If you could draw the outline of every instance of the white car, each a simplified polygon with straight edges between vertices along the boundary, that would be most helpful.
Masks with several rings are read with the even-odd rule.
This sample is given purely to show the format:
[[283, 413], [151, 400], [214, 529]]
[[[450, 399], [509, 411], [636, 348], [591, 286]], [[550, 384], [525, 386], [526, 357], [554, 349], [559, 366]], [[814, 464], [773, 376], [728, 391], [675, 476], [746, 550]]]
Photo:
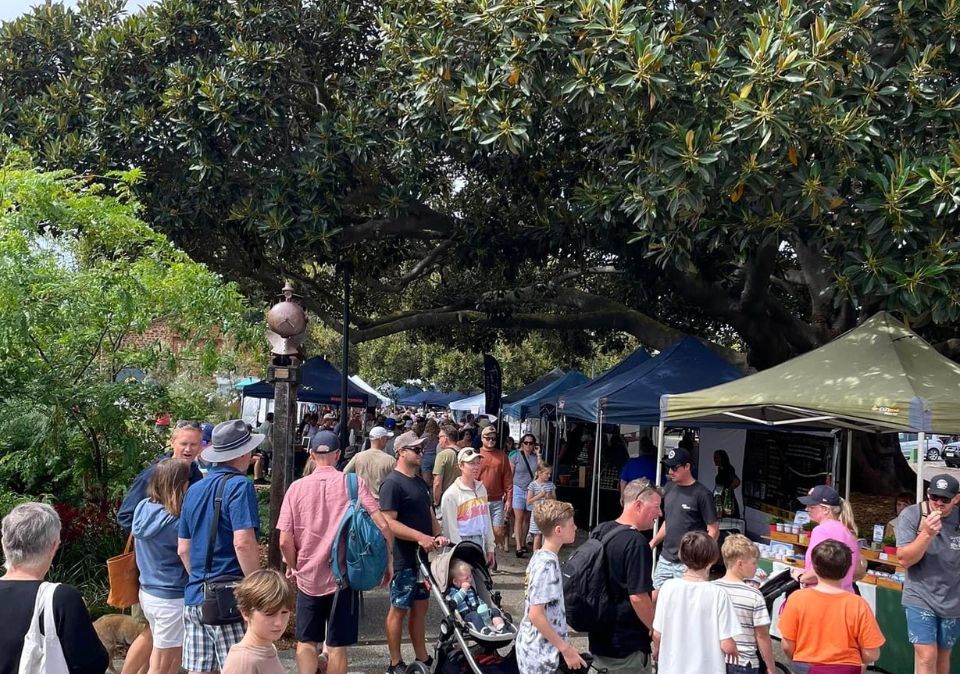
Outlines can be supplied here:
[[[926, 436], [927, 450], [926, 449], [925, 461], [938, 461], [942, 456], [945, 444], [944, 438], [940, 436], [931, 434]], [[912, 461], [918, 446], [918, 434], [914, 433], [902, 433], [898, 433], [901, 450], [904, 456], [908, 461]]]

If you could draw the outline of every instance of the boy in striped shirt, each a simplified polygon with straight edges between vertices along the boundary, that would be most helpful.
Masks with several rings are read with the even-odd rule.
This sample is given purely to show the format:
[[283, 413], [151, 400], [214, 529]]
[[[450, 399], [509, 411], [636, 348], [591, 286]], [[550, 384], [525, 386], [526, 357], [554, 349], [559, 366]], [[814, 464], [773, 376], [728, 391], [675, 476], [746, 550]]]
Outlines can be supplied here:
[[[759, 551], [756, 545], [742, 534], [732, 534], [725, 539], [721, 550], [726, 568], [726, 576], [714, 582], [727, 593], [734, 607], [735, 613], [742, 627], [741, 633], [735, 637], [739, 659], [737, 664], [726, 664], [727, 674], [775, 674], [775, 662], [769, 628], [771, 622], [764, 598], [759, 591], [745, 582], [756, 574]], [[763, 660], [763, 669], [761, 669], [758, 651]]]

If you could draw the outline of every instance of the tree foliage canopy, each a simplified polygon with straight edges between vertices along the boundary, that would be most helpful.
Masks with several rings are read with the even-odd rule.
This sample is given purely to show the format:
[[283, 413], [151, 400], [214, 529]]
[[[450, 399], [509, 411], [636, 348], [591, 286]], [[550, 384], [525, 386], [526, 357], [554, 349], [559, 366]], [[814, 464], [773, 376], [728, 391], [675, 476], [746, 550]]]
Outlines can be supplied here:
[[[174, 394], [161, 383], [175, 369], [203, 374], [230, 368], [235, 349], [247, 343], [254, 333], [248, 306], [235, 287], [182, 253], [138, 218], [139, 207], [129, 194], [139, 172], [133, 171], [98, 180], [69, 173], [35, 171], [23, 157], [11, 156], [0, 167], [0, 480], [9, 491], [34, 494], [55, 493], [62, 499], [85, 495], [102, 503], [121, 494], [144, 460], [155, 455], [161, 442], [152, 429], [157, 412], [197, 412], [195, 399]], [[158, 324], [183, 341], [183, 349], [173, 352], [167, 343], [139, 338]], [[126, 367], [157, 373], [152, 383], [123, 380]]]
[[815, 347], [879, 308], [898, 311], [935, 342], [951, 336], [959, 320], [957, 214], [960, 198], [959, 6], [955, 0], [770, 0], [640, 3], [617, 0], [412, 0], [338, 4], [275, 0], [256, 2], [166, 0], [124, 19], [117, 0], [87, 0], [76, 13], [51, 4], [0, 28], [0, 129], [37, 152], [43, 162], [91, 172], [142, 166], [145, 179], [134, 187], [148, 219], [190, 253], [252, 292], [274, 291], [282, 274], [296, 279], [313, 309], [334, 328], [341, 265], [351, 266], [356, 283], [354, 337], [358, 342], [414, 328], [427, 339], [488, 349], [502, 328], [623, 330], [660, 349], [686, 332], [710, 337], [732, 361], [740, 355], [724, 346], [738, 342], [752, 364], [762, 367]]

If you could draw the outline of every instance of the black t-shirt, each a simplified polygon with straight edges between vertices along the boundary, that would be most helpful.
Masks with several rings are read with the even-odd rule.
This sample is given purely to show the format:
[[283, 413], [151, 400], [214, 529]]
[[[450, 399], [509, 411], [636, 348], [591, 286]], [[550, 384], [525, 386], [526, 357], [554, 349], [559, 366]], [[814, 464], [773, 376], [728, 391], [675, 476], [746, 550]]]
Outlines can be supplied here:
[[638, 530], [626, 528], [616, 522], [606, 522], [599, 525], [590, 535], [600, 538], [616, 526], [623, 528], [608, 541], [606, 548], [606, 558], [608, 566], [608, 576], [612, 592], [619, 600], [616, 604], [610, 628], [589, 634], [589, 651], [594, 654], [614, 658], [625, 658], [637, 652], [651, 653], [649, 630], [638, 618], [629, 600], [629, 595], [649, 594], [653, 591], [652, 578], [652, 556], [648, 538]]
[[[379, 490], [379, 504], [382, 511], [395, 511], [399, 522], [413, 529], [433, 537], [433, 521], [431, 515], [432, 499], [426, 482], [419, 476], [409, 477], [394, 469], [383, 481]], [[418, 543], [395, 537], [394, 570], [417, 568], [417, 555]]]
[[[81, 594], [71, 586], [61, 583], [54, 592], [54, 621], [65, 658], [71, 674], [104, 674], [109, 663], [108, 656], [94, 630]], [[0, 580], [0, 641], [0, 674], [17, 674], [24, 639], [30, 625], [40, 581], [14, 580]]]
[[662, 546], [662, 555], [668, 562], [679, 562], [678, 552], [680, 541], [687, 532], [699, 530], [706, 531], [707, 525], [718, 522], [712, 493], [698, 481], [688, 486], [680, 486], [674, 483], [667, 485], [663, 497], [663, 509], [667, 530]]

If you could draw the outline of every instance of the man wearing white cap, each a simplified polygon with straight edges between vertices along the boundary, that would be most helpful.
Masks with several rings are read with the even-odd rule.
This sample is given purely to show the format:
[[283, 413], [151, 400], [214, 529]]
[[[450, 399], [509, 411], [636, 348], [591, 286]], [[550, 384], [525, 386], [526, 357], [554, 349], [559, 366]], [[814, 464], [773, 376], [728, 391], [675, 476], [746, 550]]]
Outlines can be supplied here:
[[482, 462], [480, 453], [472, 448], [465, 448], [460, 450], [457, 457], [461, 475], [442, 496], [441, 503], [442, 518], [441, 522], [443, 534], [453, 543], [464, 541], [474, 542], [484, 550], [488, 564], [493, 565], [495, 542], [486, 489], [478, 478]]
[[343, 470], [344, 474], [354, 472], [363, 480], [375, 497], [379, 499], [379, 490], [382, 482], [394, 469], [396, 461], [382, 450], [393, 433], [382, 427], [378, 426], [370, 430], [370, 447], [351, 458]]
[[[257, 496], [252, 482], [245, 478], [254, 451], [264, 439], [263, 435], [251, 433], [242, 419], [221, 422], [213, 429], [211, 444], [200, 454], [203, 460], [213, 464], [205, 478], [190, 486], [184, 498], [178, 532], [178, 554], [189, 574], [184, 596], [184, 618], [183, 667], [192, 674], [222, 670], [229, 649], [244, 637], [243, 621], [224, 625], [206, 625], [201, 622], [205, 580], [209, 578], [245, 576], [260, 568], [257, 534], [260, 526]], [[218, 526], [208, 553], [217, 495], [222, 498]]]

